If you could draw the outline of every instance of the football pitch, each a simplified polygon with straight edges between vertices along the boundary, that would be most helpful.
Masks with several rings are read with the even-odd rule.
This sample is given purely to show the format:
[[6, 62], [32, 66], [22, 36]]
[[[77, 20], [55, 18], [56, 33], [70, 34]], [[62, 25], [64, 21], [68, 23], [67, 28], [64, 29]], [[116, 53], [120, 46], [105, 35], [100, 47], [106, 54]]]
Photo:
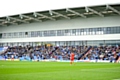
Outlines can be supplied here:
[[82, 62], [78, 62], [74, 65], [70, 65], [70, 63], [68, 62], [36, 62], [20, 61], [0, 61], [0, 80], [120, 80], [120, 64], [118, 63], [96, 63]]

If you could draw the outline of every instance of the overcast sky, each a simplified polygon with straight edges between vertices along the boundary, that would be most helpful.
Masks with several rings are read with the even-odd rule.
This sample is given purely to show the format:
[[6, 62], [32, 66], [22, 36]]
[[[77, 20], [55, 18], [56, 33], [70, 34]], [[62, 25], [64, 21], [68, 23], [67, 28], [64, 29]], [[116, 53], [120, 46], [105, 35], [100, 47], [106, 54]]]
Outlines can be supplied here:
[[88, 6], [95, 5], [110, 4], [114, 4], [118, 3], [116, 4], [120, 3], [120, 0], [0, 0], [0, 17], [5, 16], [13, 15], [17, 14], [26, 13], [38, 11], [51, 10], [55, 9], [68, 8], [75, 7]]

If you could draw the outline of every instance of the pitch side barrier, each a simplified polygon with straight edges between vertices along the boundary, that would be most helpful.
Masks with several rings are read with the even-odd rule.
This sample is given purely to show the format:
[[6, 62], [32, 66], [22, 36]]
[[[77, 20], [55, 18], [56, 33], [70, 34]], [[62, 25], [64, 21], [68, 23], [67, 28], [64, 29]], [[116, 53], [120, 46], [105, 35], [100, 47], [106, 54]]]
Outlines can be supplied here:
[[[33, 61], [37, 62], [35, 61], [42, 62], [70, 62], [70, 60], [55, 60], [51, 59], [39, 60], [26, 60], [14, 59], [15, 60], [9, 59], [0, 59], [2, 61], [31, 61], [35, 62]], [[98, 61], [94, 60], [76, 60], [73, 62], [106, 62], [107, 63], [111, 61], [109, 60], [96, 60]], [[114, 61], [113, 60], [113, 62], [114, 62]]]

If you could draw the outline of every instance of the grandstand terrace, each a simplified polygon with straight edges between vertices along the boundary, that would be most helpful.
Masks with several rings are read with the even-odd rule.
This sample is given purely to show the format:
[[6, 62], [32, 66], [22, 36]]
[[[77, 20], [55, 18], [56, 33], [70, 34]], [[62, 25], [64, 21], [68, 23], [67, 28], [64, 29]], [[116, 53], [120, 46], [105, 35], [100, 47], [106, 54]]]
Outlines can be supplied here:
[[119, 51], [120, 41], [120, 4], [106, 4], [108, 5], [88, 6], [69, 8], [65, 8], [61, 9], [53, 10], [40, 11], [22, 14], [8, 16], [0, 17], [0, 45], [3, 49], [3, 47], [8, 47], [6, 50], [1, 53], [2, 57], [4, 56], [10, 59], [12, 54], [16, 58], [27, 59], [31, 58], [36, 59], [39, 57], [39, 59], [49, 59], [53, 58], [56, 59], [69, 60], [70, 54], [73, 50], [76, 55], [76, 60], [80, 60], [81, 59], [85, 60], [87, 59], [91, 60], [96, 58], [94, 57], [97, 56], [102, 60], [110, 60], [112, 55], [113, 56], [119, 55], [120, 49]]

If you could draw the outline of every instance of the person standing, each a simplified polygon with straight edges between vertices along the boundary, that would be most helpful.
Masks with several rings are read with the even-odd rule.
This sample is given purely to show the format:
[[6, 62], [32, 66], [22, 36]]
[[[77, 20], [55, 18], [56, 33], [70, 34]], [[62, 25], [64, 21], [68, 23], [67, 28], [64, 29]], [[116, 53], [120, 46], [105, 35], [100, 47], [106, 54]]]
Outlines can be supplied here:
[[74, 56], [75, 56], [74, 52], [71, 52], [70, 57], [70, 64], [72, 65], [74, 61]]

